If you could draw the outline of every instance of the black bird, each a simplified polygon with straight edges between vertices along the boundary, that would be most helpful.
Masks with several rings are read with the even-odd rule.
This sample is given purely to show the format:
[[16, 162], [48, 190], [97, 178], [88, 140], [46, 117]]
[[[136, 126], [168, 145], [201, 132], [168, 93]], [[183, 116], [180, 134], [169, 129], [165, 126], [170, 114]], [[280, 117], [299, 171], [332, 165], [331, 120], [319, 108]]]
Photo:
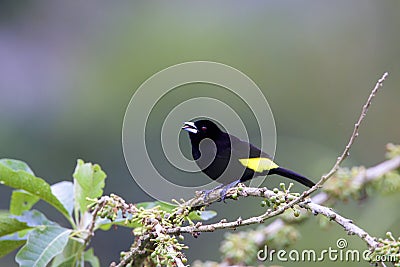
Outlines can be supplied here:
[[223, 131], [213, 122], [209, 120], [198, 120], [194, 122], [185, 122], [182, 128], [189, 133], [192, 149], [192, 156], [201, 170], [212, 179], [222, 184], [213, 190], [206, 191], [205, 198], [209, 193], [218, 188], [225, 187], [221, 194], [221, 199], [224, 200], [227, 190], [235, 186], [240, 182], [245, 182], [255, 177], [270, 174], [275, 174], [292, 179], [306, 186], [311, 187], [315, 185], [311, 180], [291, 170], [280, 167], [274, 163], [269, 155], [251, 144]]

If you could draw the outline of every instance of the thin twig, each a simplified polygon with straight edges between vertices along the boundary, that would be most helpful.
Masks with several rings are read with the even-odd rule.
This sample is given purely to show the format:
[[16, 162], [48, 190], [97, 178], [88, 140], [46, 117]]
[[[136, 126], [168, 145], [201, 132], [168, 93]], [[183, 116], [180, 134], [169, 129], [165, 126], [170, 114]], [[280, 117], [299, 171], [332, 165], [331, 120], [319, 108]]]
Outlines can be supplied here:
[[319, 187], [329, 179], [338, 169], [340, 165], [349, 155], [350, 149], [359, 134], [359, 128], [366, 115], [371, 104], [373, 99], [378, 91], [383, 85], [383, 83], [388, 76], [388, 72], [385, 72], [382, 76], [377, 82], [375, 86], [371, 92], [366, 102], [363, 107], [360, 115], [356, 123], [355, 123], [353, 131], [348, 143], [345, 148], [343, 152], [336, 162], [332, 168], [327, 174], [323, 175], [317, 185], [312, 188], [308, 191], [314, 192], [317, 188], [310, 190], [315, 187]]
[[110, 264], [110, 267], [120, 267], [125, 266], [134, 258], [138, 255], [142, 253], [138, 246], [131, 248], [129, 252], [126, 253], [126, 254], [121, 261], [117, 264], [114, 262]]
[[329, 219], [334, 221], [345, 229], [346, 232], [350, 235], [354, 235], [354, 234], [358, 236], [367, 243], [368, 247], [372, 248], [376, 248], [378, 244], [375, 238], [370, 235], [364, 230], [358, 226], [353, 223], [353, 221], [342, 216], [330, 208], [314, 203], [311, 202], [307, 203], [303, 202], [299, 204], [300, 207], [305, 208], [311, 210], [315, 214], [321, 214]]
[[[331, 170], [326, 174], [322, 176], [315, 186], [304, 192], [298, 197], [284, 205], [273, 211], [268, 210], [267, 212], [259, 216], [249, 218], [244, 220], [240, 218], [234, 221], [228, 222], [219, 222], [214, 224], [197, 226], [189, 226], [166, 229], [166, 232], [171, 234], [176, 233], [210, 232], [217, 229], [236, 228], [239, 226], [261, 223], [270, 218], [281, 214], [295, 205], [299, 204], [312, 210], [309, 204], [312, 203], [311, 207], [318, 208], [315, 212], [328, 216], [334, 216], [329, 212], [328, 212], [319, 205], [310, 201], [312, 200], [305, 200], [305, 198], [322, 186], [339, 168], [340, 164], [347, 158], [351, 147], [358, 136], [359, 128], [365, 117], [374, 97], [383, 84], [388, 75], [387, 71], [378, 81], [372, 90], [366, 102], [363, 107], [360, 115], [355, 125], [351, 136], [347, 145], [342, 153], [338, 158]], [[252, 194], [269, 198], [275, 193], [264, 188], [260, 189], [245, 188], [238, 192], [238, 194], [244, 193], [251, 196]], [[335, 221], [346, 229], [352, 229], [352, 227], [348, 224], [349, 220], [335, 213], [340, 219], [336, 220]], [[197, 196], [197, 197], [184, 204], [197, 205], [201, 203], [202, 196]], [[370, 236], [365, 231], [358, 227], [353, 229], [355, 233], [360, 233], [361, 236]], [[375, 248], [376, 242], [372, 242], [373, 238], [368, 238], [367, 245], [372, 248]], [[212, 201], [208, 201], [207, 205], [213, 202]], [[216, 196], [215, 201], [219, 199]], [[218, 191], [213, 194], [218, 194]]]
[[[389, 172], [400, 168], [400, 156], [398, 156], [380, 163], [374, 166], [370, 167], [352, 179], [352, 184], [350, 187], [362, 188], [367, 183], [379, 178], [383, 175]], [[275, 233], [281, 229], [285, 226], [285, 222], [280, 218], [276, 219], [262, 230], [263, 234], [257, 241], [257, 245], [259, 246], [265, 243], [266, 239], [271, 233]], [[324, 203], [329, 200], [329, 196], [326, 192], [321, 192], [311, 198], [312, 203], [320, 205]], [[386, 266], [384, 263], [380, 263], [381, 266]], [[369, 238], [365, 238], [370, 242], [372, 240]], [[328, 213], [323, 214], [325, 217]], [[328, 218], [332, 217], [333, 215], [328, 216]], [[362, 238], [363, 235], [358, 235]]]
[[[167, 249], [167, 250], [170, 254], [174, 260], [177, 267], [185, 267], [185, 265], [184, 265], [179, 257], [175, 256], [176, 252], [176, 251], [172, 246], [168, 246]], [[164, 229], [158, 222], [155, 226], [156, 236], [163, 236]]]
[[303, 192], [300, 197], [299, 197], [286, 205], [288, 206], [285, 210], [292, 207], [301, 201], [314, 192], [319, 188], [339, 169], [340, 165], [349, 155], [350, 150], [355, 140], [359, 134], [359, 128], [365, 117], [371, 104], [373, 99], [378, 91], [383, 85], [383, 83], [388, 76], [388, 72], [385, 72], [382, 76], [377, 82], [375, 86], [372, 90], [366, 102], [363, 107], [360, 115], [356, 123], [355, 123], [353, 131], [348, 143], [345, 148], [340, 157], [338, 157], [336, 162], [332, 168], [327, 174], [323, 175], [319, 181], [313, 187], [308, 190]]
[[[320, 214], [342, 226], [348, 233], [355, 234], [365, 240], [368, 246], [373, 248], [376, 247], [377, 243], [373, 237], [369, 235], [366, 231], [356, 225], [350, 220], [342, 216], [330, 208], [312, 202], [310, 198], [299, 203], [300, 207], [310, 210], [314, 215]], [[171, 228], [164, 230], [168, 234], [188, 233], [203, 232], [212, 232], [218, 229], [236, 228], [242, 226], [252, 224], [261, 223], [265, 217], [259, 216], [243, 220], [240, 218], [230, 222], [225, 222], [223, 221], [207, 225], [198, 225], [181, 227]], [[245, 187], [240, 190], [235, 189], [231, 189], [227, 195], [227, 198], [233, 198], [232, 195], [236, 194], [247, 197], [251, 196], [254, 197], [269, 198], [273, 197], [277, 198], [279, 195], [270, 190], [263, 188], [255, 188]], [[283, 225], [277, 223], [275, 230], [280, 229]], [[267, 213], [272, 215], [269, 216], [274, 216], [272, 211]]]
[[[335, 163], [329, 172], [321, 177], [319, 181], [311, 188], [305, 191], [297, 198], [290, 202], [281, 209], [279, 210], [277, 215], [292, 207], [303, 200], [308, 196], [317, 190], [338, 170], [340, 165], [349, 155], [350, 150], [356, 138], [359, 134], [359, 128], [365, 117], [371, 104], [373, 99], [378, 91], [383, 85], [383, 83], [388, 76], [388, 72], [385, 72], [382, 76], [377, 82], [375, 86], [372, 90], [366, 102], [363, 106], [361, 113], [357, 121], [354, 126], [353, 132], [343, 152], [337, 159]], [[182, 207], [188, 206], [191, 207], [209, 205], [215, 201], [219, 201], [219, 198], [213, 198], [211, 194], [209, 198], [205, 203], [203, 195], [198, 195], [198, 196], [182, 204]], [[217, 196], [220, 190], [215, 190], [213, 196]], [[270, 217], [265, 213], [265, 219]]]
[[[261, 223], [270, 218], [281, 214], [292, 207], [297, 204], [301, 207], [311, 210], [315, 214], [321, 214], [333, 220], [340, 225], [349, 233], [356, 234], [365, 241], [370, 248], [374, 249], [378, 244], [374, 238], [361, 228], [357, 226], [350, 220], [338, 214], [331, 209], [318, 204], [307, 198], [311, 194], [317, 190], [338, 170], [341, 163], [348, 157], [350, 149], [358, 135], [359, 128], [365, 117], [373, 99], [387, 77], [389, 73], [384, 73], [375, 85], [362, 109], [361, 113], [355, 125], [351, 136], [342, 154], [337, 159], [331, 170], [326, 174], [322, 176], [315, 186], [304, 192], [298, 197], [279, 207], [275, 211], [270, 210], [259, 216], [249, 218], [244, 220], [240, 218], [234, 221], [228, 222], [222, 221], [217, 223], [206, 225], [197, 224], [194, 226], [188, 226], [163, 229], [163, 233], [170, 234], [204, 232], [211, 232], [220, 229], [224, 229], [231, 228], [235, 229], [240, 226]], [[248, 188], [244, 187], [239, 190], [235, 188], [230, 189], [226, 197], [232, 197], [233, 193], [243, 196], [253, 196], [269, 198], [273, 196], [278, 196], [274, 192], [265, 188]], [[197, 207], [207, 205], [218, 200], [219, 191], [217, 190], [211, 194], [207, 202], [203, 202], [203, 196], [200, 195], [182, 205], [182, 208], [187, 207]], [[319, 199], [317, 194], [313, 199]], [[278, 222], [276, 224], [278, 228], [281, 227]], [[324, 201], [322, 196], [319, 201]]]
[[86, 248], [86, 247], [89, 243], [91, 239], [94, 235], [94, 230], [96, 223], [97, 215], [100, 210], [103, 209], [107, 202], [106, 201], [102, 201], [100, 200], [98, 204], [96, 206], [92, 213], [92, 219], [87, 229], [87, 235], [84, 241], [84, 246], [82, 247]]

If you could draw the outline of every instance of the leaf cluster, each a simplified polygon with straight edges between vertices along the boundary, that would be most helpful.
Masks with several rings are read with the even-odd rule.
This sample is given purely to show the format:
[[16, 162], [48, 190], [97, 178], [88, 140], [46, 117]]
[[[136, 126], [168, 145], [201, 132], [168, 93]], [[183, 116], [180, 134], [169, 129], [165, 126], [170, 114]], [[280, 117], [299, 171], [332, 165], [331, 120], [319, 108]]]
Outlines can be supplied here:
[[[86, 246], [91, 235], [87, 228], [91, 220], [91, 216], [87, 209], [88, 197], [98, 197], [102, 195], [106, 175], [98, 165], [89, 163], [78, 160], [73, 177], [73, 181], [64, 181], [51, 185], [41, 178], [37, 177], [27, 164], [19, 160], [7, 159], [0, 159], [0, 183], [14, 188], [10, 202], [10, 207], [8, 211], [2, 211], [0, 217], [0, 258], [19, 248], [15, 260], [21, 266], [70, 266], [83, 266], [85, 262], [89, 262], [93, 267], [100, 266], [98, 258], [94, 254], [93, 249], [86, 250]], [[52, 206], [66, 218], [70, 224], [70, 228], [62, 227], [59, 223], [49, 220], [42, 212], [31, 208], [41, 199]]]

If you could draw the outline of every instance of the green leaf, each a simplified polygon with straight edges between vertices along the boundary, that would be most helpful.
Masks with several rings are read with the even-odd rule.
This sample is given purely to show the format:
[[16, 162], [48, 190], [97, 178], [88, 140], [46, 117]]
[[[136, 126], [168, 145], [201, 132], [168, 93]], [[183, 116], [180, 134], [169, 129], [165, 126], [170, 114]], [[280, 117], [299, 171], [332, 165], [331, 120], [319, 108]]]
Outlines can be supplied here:
[[94, 255], [93, 248], [89, 249], [90, 250], [85, 251], [84, 256], [84, 261], [90, 263], [92, 267], [100, 267], [100, 263], [98, 257]]
[[30, 227], [42, 226], [49, 225], [54, 225], [55, 223], [47, 219], [45, 215], [40, 212], [36, 210], [30, 210], [32, 211], [27, 211], [23, 213], [23, 214], [19, 216], [15, 216], [11, 217], [16, 219], [20, 222], [25, 223]]
[[99, 165], [90, 163], [86, 163], [82, 160], [78, 160], [73, 177], [74, 177], [75, 195], [75, 201], [79, 204], [79, 208], [82, 214], [87, 210], [87, 206], [91, 203], [85, 198], [92, 198], [92, 199], [100, 197], [102, 195], [105, 182], [106, 175], [101, 169]]
[[54, 196], [56, 196], [59, 201], [63, 204], [64, 208], [68, 211], [69, 215], [72, 215], [74, 200], [73, 183], [69, 181], [62, 181], [51, 186], [51, 190]]
[[14, 160], [2, 160], [0, 163], [0, 184], [4, 184], [11, 187], [24, 190], [42, 199], [47, 202], [61, 212], [65, 217], [70, 218], [68, 212], [57, 198], [51, 193], [50, 185], [40, 178], [36, 177], [29, 172], [25, 170], [17, 169], [12, 168], [20, 167], [21, 164]]
[[8, 215], [3, 213], [3, 214], [0, 215], [0, 237], [14, 233], [25, 229], [29, 229], [30, 228], [25, 222], [21, 222], [18, 220], [9, 216], [13, 216], [12, 215]]
[[24, 162], [19, 160], [11, 159], [0, 159], [0, 163], [6, 166], [7, 166], [13, 170], [17, 171], [19, 170], [24, 171], [32, 175], [34, 175], [34, 174], [30, 167]]
[[56, 256], [52, 262], [52, 267], [69, 266], [76, 266], [75, 264], [81, 257], [81, 255], [84, 250], [83, 245], [84, 247], [84, 243], [70, 238], [67, 243], [67, 244], [62, 252]]
[[198, 221], [199, 220], [208, 220], [216, 216], [217, 214], [217, 212], [212, 210], [206, 210], [204, 211], [193, 211], [189, 213], [189, 219]]
[[26, 211], [21, 215], [17, 216], [12, 214], [11, 218], [13, 218], [17, 220], [22, 223], [25, 223], [29, 228], [22, 230], [18, 232], [18, 237], [26, 239], [26, 237], [32, 229], [32, 228], [40, 226], [49, 225], [59, 225], [46, 218], [46, 216], [40, 212], [36, 210], [32, 210], [30, 211]]
[[26, 240], [0, 240], [0, 258], [10, 253], [19, 247], [25, 244], [26, 242]]
[[63, 258], [63, 260], [61, 261], [57, 261], [51, 264], [53, 265], [50, 266], [55, 267], [65, 267], [78, 266], [76, 265], [78, 257], [77, 253], [72, 255], [71, 255], [67, 258]]
[[30, 210], [34, 204], [38, 202], [40, 198], [27, 192], [23, 190], [13, 190], [10, 203], [10, 212], [15, 215], [20, 215], [25, 211]]
[[51, 260], [53, 258], [62, 251], [67, 243], [69, 235], [71, 230], [57, 226], [50, 225], [52, 226], [44, 226], [38, 227], [34, 230], [30, 232], [26, 245], [22, 247], [20, 251], [16, 254], [16, 260], [21, 266], [26, 267], [45, 267]]

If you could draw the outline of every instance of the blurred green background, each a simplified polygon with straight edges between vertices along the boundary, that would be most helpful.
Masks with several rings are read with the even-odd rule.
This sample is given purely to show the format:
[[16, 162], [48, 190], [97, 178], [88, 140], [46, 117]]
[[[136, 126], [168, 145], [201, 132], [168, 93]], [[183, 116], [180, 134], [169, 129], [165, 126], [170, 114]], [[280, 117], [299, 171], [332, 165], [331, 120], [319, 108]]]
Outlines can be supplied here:
[[[400, 89], [400, 1], [387, 1], [199, 1], [195, 2], [179, 1], [118, 1], [44, 1], [0, 1], [0, 157], [14, 158], [26, 161], [37, 175], [52, 183], [64, 180], [70, 180], [77, 158], [101, 164], [107, 175], [105, 193], [117, 193], [132, 203], [151, 200], [133, 181], [124, 162], [121, 141], [122, 122], [125, 110], [133, 93], [151, 75], [169, 66], [187, 61], [208, 60], [227, 64], [243, 72], [256, 82], [268, 100], [276, 120], [278, 139], [276, 161], [315, 180], [330, 168], [347, 141], [361, 107], [377, 79], [387, 70], [390, 74], [383, 89], [376, 98], [346, 165], [372, 165], [384, 160], [385, 144], [389, 142], [400, 143]], [[400, 236], [398, 205], [400, 197], [378, 195], [360, 203], [347, 203], [336, 206], [337, 211], [351, 218], [372, 235], [381, 236], [388, 230], [392, 230], [395, 236]], [[335, 247], [337, 238], [346, 237], [350, 249], [366, 247], [358, 238], [347, 236], [336, 224], [327, 229], [319, 229], [317, 220], [312, 219], [299, 227], [303, 238], [295, 245], [298, 249]], [[128, 249], [133, 237], [129, 230], [120, 228], [107, 232], [97, 232], [92, 244], [104, 267], [119, 258], [119, 251]], [[187, 236], [190, 248], [187, 254], [189, 260], [220, 260], [218, 251], [224, 232], [202, 234], [197, 240]], [[212, 206], [219, 212], [216, 219], [244, 217], [260, 213], [259, 201], [245, 200]], [[11, 189], [0, 186], [0, 209], [8, 208]], [[0, 260], [0, 266], [16, 266], [11, 256]], [[160, 128], [161, 116], [155, 116], [149, 123], [151, 127]], [[270, 188], [280, 182], [272, 178], [263, 183]], [[339, 263], [334, 266], [364, 266], [365, 263]], [[53, 211], [48, 205], [40, 204], [39, 209]], [[54, 215], [53, 219], [63, 220]], [[290, 262], [281, 265], [291, 266]]]

